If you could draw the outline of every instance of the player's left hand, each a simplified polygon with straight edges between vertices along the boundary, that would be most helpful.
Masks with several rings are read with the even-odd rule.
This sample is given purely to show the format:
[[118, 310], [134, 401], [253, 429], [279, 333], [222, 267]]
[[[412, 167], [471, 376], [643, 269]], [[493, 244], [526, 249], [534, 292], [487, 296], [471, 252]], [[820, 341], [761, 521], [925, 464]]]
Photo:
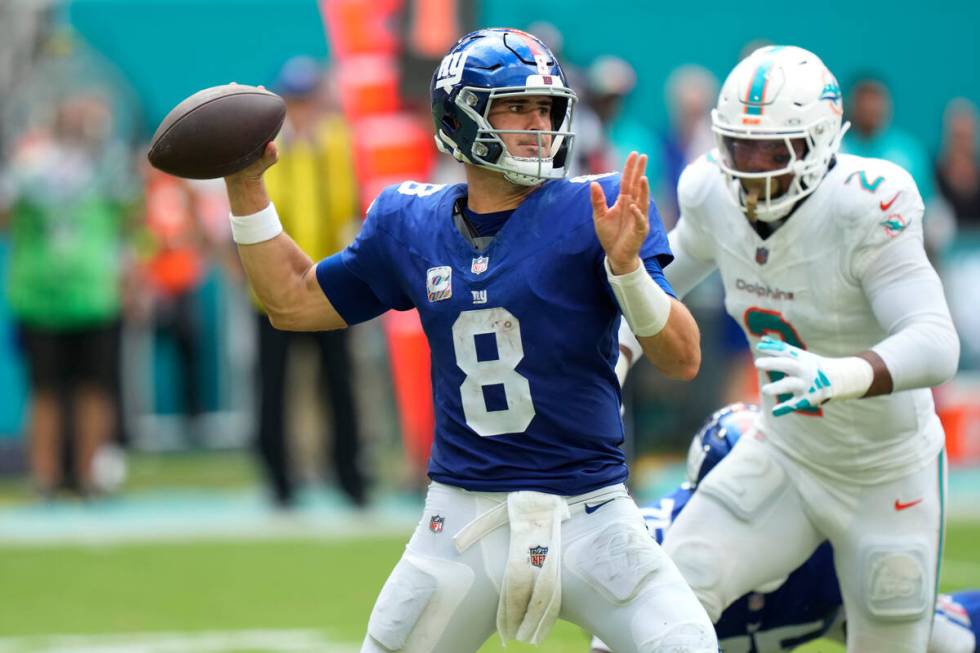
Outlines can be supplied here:
[[650, 197], [649, 182], [645, 174], [647, 155], [638, 155], [635, 151], [628, 156], [621, 178], [619, 194], [613, 206], [608, 206], [605, 194], [599, 182], [592, 182], [590, 187], [593, 216], [596, 232], [614, 274], [621, 275], [634, 271], [640, 264], [639, 252], [649, 232], [649, 220], [648, 216]]
[[830, 360], [766, 335], [754, 348], [763, 355], [754, 361], [757, 368], [764, 371], [782, 373], [785, 377], [762, 386], [761, 393], [773, 397], [784, 394], [792, 394], [791, 398], [777, 404], [773, 409], [773, 415], [778, 417], [795, 411], [814, 408], [830, 400], [834, 395], [834, 388], [824, 368]]

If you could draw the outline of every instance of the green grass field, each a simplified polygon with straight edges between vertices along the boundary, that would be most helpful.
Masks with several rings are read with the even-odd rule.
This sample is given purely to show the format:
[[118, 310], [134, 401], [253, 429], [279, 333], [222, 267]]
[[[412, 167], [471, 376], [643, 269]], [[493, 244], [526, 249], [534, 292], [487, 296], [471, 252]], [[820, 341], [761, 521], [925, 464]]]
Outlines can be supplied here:
[[[312, 514], [314, 520], [331, 519], [340, 528], [329, 534], [287, 536], [256, 532], [252, 536], [208, 538], [184, 530], [166, 539], [69, 545], [56, 539], [17, 545], [3, 529], [25, 523], [3, 519], [22, 510], [41, 519], [56, 518], [65, 505], [48, 509], [32, 505], [22, 483], [8, 480], [0, 482], [0, 543], [0, 653], [357, 653], [369, 613], [381, 585], [400, 556], [409, 531], [362, 537], [356, 519], [342, 509]], [[191, 490], [206, 494], [254, 488], [255, 472], [245, 454], [146, 456], [135, 458], [126, 496], [156, 498], [160, 492]], [[980, 587], [980, 522], [952, 521], [948, 530], [942, 582], [944, 591]], [[576, 626], [560, 622], [542, 647], [511, 644], [504, 649], [494, 637], [483, 647], [482, 652], [587, 653], [589, 637]], [[809, 653], [841, 651], [834, 644], [814, 643], [800, 650]], [[410, 504], [401, 510], [413, 521], [418, 510]], [[67, 509], [85, 513], [88, 509], [68, 502]], [[229, 516], [215, 513], [215, 521]], [[115, 507], [101, 509], [111, 515]]]
[[[311, 630], [323, 632], [325, 641], [337, 644], [324, 652], [356, 650], [377, 592], [403, 548], [405, 537], [386, 537], [381, 539], [213, 541], [179, 543], [82, 546], [4, 547], [0, 551], [0, 651], [11, 653], [48, 650], [42, 640], [25, 637], [57, 634], [98, 635], [152, 633], [196, 633], [222, 631]], [[980, 556], [974, 543], [980, 540], [980, 524], [956, 523], [950, 526], [946, 554], [948, 562], [942, 583], [946, 590], [980, 586]], [[560, 624], [541, 648], [508, 645], [507, 652], [530, 650], [552, 653], [588, 650], [586, 634], [572, 625]], [[837, 650], [831, 645], [817, 644], [804, 649], [812, 652]], [[498, 642], [490, 640], [482, 651], [504, 651]], [[271, 649], [238, 649], [234, 653], [256, 653]]]

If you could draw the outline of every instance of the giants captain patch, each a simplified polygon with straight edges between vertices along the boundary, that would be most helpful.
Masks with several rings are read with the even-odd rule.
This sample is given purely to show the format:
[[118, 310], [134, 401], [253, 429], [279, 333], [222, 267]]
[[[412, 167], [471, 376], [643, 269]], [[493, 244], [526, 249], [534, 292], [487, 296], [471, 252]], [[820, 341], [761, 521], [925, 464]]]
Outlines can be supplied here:
[[430, 302], [434, 302], [449, 299], [452, 295], [452, 285], [451, 281], [452, 273], [452, 268], [449, 266], [440, 266], [427, 269], [426, 279], [427, 295]]

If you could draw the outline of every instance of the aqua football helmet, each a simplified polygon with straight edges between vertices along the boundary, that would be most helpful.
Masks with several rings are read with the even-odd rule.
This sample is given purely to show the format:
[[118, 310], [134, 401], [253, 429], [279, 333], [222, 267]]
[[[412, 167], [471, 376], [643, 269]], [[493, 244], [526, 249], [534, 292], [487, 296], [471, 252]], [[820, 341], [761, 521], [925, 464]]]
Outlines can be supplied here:
[[[809, 51], [793, 46], [768, 46], [756, 50], [733, 69], [724, 83], [711, 118], [720, 156], [718, 164], [728, 181], [727, 185], [735, 200], [750, 218], [768, 222], [785, 217], [799, 201], [814, 191], [824, 177], [849, 125], [842, 123], [842, 94], [836, 79], [818, 57]], [[741, 139], [783, 142], [786, 165], [778, 170], [741, 170], [736, 167], [733, 150]], [[778, 192], [774, 179], [791, 173], [794, 177], [784, 192]], [[804, 146], [801, 156], [792, 141], [802, 139]], [[749, 192], [746, 187], [756, 186], [756, 190]]]
[[740, 438], [749, 431], [759, 413], [759, 407], [753, 404], [735, 403], [722, 408], [711, 415], [694, 437], [690, 446], [687, 459], [687, 474], [690, 485], [696, 487], [717, 464], [728, 455]]
[[[522, 31], [510, 29], [483, 29], [462, 37], [444, 58], [433, 76], [430, 89], [436, 143], [440, 151], [451, 154], [457, 160], [501, 172], [510, 182], [522, 185], [535, 185], [545, 180], [563, 178], [567, 173], [574, 137], [570, 127], [576, 95], [568, 86], [566, 78], [556, 58], [537, 37]], [[552, 97], [550, 131], [495, 129], [487, 119], [493, 101], [503, 97], [543, 95]], [[537, 139], [539, 153], [546, 150], [547, 156], [529, 157], [513, 156], [507, 149], [501, 137], [504, 133], [530, 134]]]

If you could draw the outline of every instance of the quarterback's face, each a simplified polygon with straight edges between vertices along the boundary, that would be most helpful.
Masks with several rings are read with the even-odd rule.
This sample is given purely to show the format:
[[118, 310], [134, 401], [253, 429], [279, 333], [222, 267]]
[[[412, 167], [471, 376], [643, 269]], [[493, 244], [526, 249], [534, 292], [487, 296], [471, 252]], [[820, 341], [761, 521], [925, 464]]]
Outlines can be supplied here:
[[[491, 126], [499, 130], [519, 130], [531, 132], [546, 132], [552, 129], [551, 118], [552, 98], [547, 96], [518, 96], [511, 98], [500, 98], [495, 100], [491, 106], [488, 117]], [[500, 135], [508, 151], [512, 156], [524, 158], [549, 158], [552, 136], [546, 133], [505, 133]]]
[[[730, 167], [739, 172], [750, 173], [763, 173], [786, 169], [793, 160], [802, 158], [806, 150], [805, 139], [790, 139], [794, 152], [792, 154], [785, 139], [745, 139], [724, 137], [724, 154]], [[787, 191], [794, 177], [792, 171], [788, 173], [773, 177], [772, 198], [778, 197]], [[750, 192], [760, 186], [764, 188], [766, 179], [748, 179], [742, 178], [741, 182], [746, 191]]]

